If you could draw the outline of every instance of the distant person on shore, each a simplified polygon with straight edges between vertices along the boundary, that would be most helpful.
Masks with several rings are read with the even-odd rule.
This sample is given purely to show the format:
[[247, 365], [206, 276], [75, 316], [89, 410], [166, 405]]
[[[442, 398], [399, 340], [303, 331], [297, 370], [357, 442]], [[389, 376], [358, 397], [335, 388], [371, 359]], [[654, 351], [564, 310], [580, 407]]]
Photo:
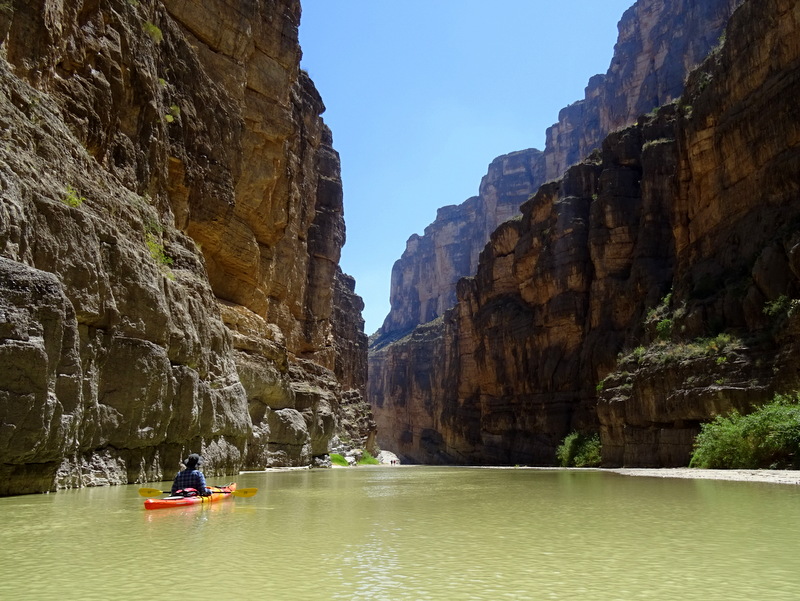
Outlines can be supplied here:
[[171, 495], [182, 494], [190, 496], [192, 491], [196, 491], [196, 495], [206, 496], [210, 495], [212, 491], [207, 487], [204, 475], [198, 468], [204, 462], [200, 454], [192, 453], [183, 462], [185, 469], [177, 473], [174, 480], [171, 491]]

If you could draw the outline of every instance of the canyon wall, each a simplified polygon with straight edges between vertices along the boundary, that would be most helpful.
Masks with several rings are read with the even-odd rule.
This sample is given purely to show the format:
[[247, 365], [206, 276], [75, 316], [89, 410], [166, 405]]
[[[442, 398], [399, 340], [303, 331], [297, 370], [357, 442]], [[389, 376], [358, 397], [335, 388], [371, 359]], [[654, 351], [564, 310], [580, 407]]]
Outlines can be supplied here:
[[456, 305], [443, 316], [370, 354], [370, 397], [385, 445], [408, 460], [427, 463], [554, 464], [556, 446], [569, 431], [601, 432], [605, 465], [665, 466], [686, 465], [699, 424], [729, 410], [748, 411], [777, 392], [796, 390], [800, 379], [795, 365], [799, 319], [795, 313], [800, 271], [797, 267], [800, 120], [792, 100], [798, 92], [800, 12], [791, 0], [748, 0], [734, 13], [724, 42], [689, 79], [684, 96], [605, 138], [601, 149], [542, 187], [522, 208], [522, 215], [499, 226], [481, 254], [476, 276], [459, 280]]
[[476, 272], [479, 252], [498, 225], [518, 213], [520, 205], [533, 193], [544, 178], [544, 161], [541, 151], [531, 149], [498, 157], [491, 164], [480, 185], [479, 195], [459, 204], [438, 209], [436, 220], [426, 228], [423, 236], [413, 235], [407, 242], [406, 249], [401, 258], [394, 264], [391, 279], [390, 312], [372, 342], [372, 346], [379, 346], [404, 335], [416, 326], [433, 320], [455, 304], [458, 279]]
[[681, 94], [686, 75], [701, 62], [718, 42], [728, 19], [741, 0], [638, 0], [622, 17], [618, 25], [619, 36], [607, 74], [592, 77], [586, 88], [585, 98], [561, 110], [556, 124], [547, 129], [545, 151], [527, 150], [496, 158], [481, 182], [478, 195], [457, 206], [449, 206], [439, 210], [436, 220], [426, 228], [423, 236], [414, 235], [408, 240], [406, 250], [393, 268], [390, 293], [391, 309], [375, 339], [378, 345], [408, 333], [413, 327], [443, 315], [455, 303], [457, 279], [475, 274], [479, 254], [497, 225], [519, 213], [519, 206], [546, 182], [559, 178], [569, 166], [575, 164], [599, 147], [609, 133], [635, 122], [639, 116], [675, 99]]
[[682, 94], [687, 74], [697, 66], [719, 42], [727, 21], [741, 0], [677, 0], [666, 2], [662, 0], [639, 0], [624, 13], [618, 25], [619, 36], [607, 74], [594, 76], [588, 83], [584, 99], [561, 110], [557, 123], [547, 130], [545, 154], [547, 181], [560, 177], [568, 167], [580, 161], [601, 144], [603, 139], [610, 133], [635, 122], [638, 117], [677, 98]]
[[679, 122], [674, 143], [676, 162], [668, 211], [675, 257], [671, 280], [671, 295], [645, 319], [651, 330], [604, 380], [598, 406], [605, 463], [615, 465], [683, 465], [688, 461], [692, 441], [702, 422], [735, 409], [745, 414], [777, 393], [795, 393], [800, 387], [798, 366], [800, 315], [796, 310], [800, 287], [800, 118], [794, 99], [800, 91], [800, 6], [792, 0], [749, 0], [736, 12], [727, 29], [726, 42], [688, 80], [687, 91], [678, 105]]
[[334, 437], [344, 435], [358, 443], [374, 440], [374, 423], [368, 415], [349, 425], [343, 405], [364, 405], [366, 341], [353, 281], [337, 266], [345, 235], [339, 162], [330, 133], [320, 116], [325, 107], [309, 78], [299, 68], [299, 0], [269, 0], [261, 3], [103, 0], [15, 0], [0, 7], [0, 352], [0, 495], [49, 490], [55, 488], [170, 479], [186, 452], [203, 452], [209, 477], [269, 466], [308, 465], [325, 456]]

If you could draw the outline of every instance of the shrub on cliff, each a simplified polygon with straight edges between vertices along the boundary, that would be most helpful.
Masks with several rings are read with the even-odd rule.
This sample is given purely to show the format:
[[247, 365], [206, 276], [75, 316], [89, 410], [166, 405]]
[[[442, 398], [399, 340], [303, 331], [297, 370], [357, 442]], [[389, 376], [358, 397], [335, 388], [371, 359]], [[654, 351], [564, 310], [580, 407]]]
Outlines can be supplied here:
[[727, 416], [717, 416], [712, 422], [701, 425], [701, 431], [695, 441], [695, 448], [689, 467], [720, 469], [800, 468], [800, 403], [798, 398], [779, 395], [773, 401], [746, 415], [735, 412]]
[[577, 432], [573, 432], [565, 437], [561, 445], [557, 448], [556, 453], [559, 465], [563, 467], [596, 467], [600, 465], [601, 461], [601, 446], [599, 434], [586, 435]]

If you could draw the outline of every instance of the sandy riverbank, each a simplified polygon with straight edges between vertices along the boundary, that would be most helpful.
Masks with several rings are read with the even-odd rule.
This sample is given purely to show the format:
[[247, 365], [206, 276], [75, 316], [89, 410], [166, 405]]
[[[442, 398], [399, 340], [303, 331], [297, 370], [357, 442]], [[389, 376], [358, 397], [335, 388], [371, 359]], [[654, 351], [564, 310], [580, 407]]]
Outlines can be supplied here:
[[[760, 482], [778, 484], [800, 485], [800, 470], [718, 470], [687, 468], [567, 468], [571, 469], [595, 469], [627, 476], [667, 478], [698, 479], [707, 479], [752, 482]], [[302, 470], [307, 470], [307, 467], [279, 468], [268, 468], [260, 472], [272, 472]], [[521, 469], [508, 467], [484, 467], [484, 469]], [[565, 468], [521, 468], [523, 469], [556, 470]], [[345, 467], [333, 464], [332, 468], [340, 468]], [[260, 473], [258, 472], [239, 472], [243, 473]], [[394, 467], [402, 467], [398, 465]]]
[[800, 485], [800, 470], [720, 470], [677, 468], [660, 468], [656, 469], [640, 468], [620, 468], [607, 470], [621, 475], [668, 478], [701, 479], [709, 479], [756, 482]]

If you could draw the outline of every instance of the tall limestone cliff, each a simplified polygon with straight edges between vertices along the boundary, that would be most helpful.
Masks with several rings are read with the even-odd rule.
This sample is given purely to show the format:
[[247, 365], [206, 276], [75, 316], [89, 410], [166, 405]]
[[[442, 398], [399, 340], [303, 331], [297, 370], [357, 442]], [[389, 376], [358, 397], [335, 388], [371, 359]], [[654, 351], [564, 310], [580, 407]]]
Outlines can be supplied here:
[[407, 242], [406, 250], [393, 267], [391, 282], [391, 310], [373, 341], [372, 346], [381, 346], [406, 334], [416, 326], [433, 320], [455, 304], [456, 298], [455, 290], [459, 278], [476, 272], [479, 252], [498, 225], [517, 214], [520, 206], [536, 189], [536, 183], [544, 180], [542, 152], [534, 149], [503, 155], [493, 161], [486, 176], [481, 181], [479, 196], [473, 197], [457, 206], [439, 208], [435, 222], [426, 228], [423, 236], [413, 235]]
[[342, 403], [362, 405], [366, 375], [366, 339], [352, 280], [340, 272], [338, 261], [345, 234], [338, 155], [320, 115], [325, 108], [311, 81], [299, 68], [299, 0], [273, 0], [243, 4], [232, 0], [131, 2], [127, 0], [13, 0], [0, 5], [0, 364], [0, 495], [60, 488], [169, 478], [189, 450], [207, 456], [206, 472], [213, 476], [278, 465], [308, 465], [326, 454], [332, 438], [347, 431], [350, 438], [374, 439], [374, 424], [368, 416], [357, 426], [346, 426]]
[[610, 133], [635, 122], [638, 117], [677, 98], [682, 94], [687, 74], [699, 64], [717, 44], [727, 22], [741, 0], [674, 0], [639, 0], [622, 15], [618, 26], [619, 36], [607, 74], [593, 77], [587, 87], [584, 99], [561, 110], [557, 123], [547, 130], [545, 153], [547, 181], [560, 177], [568, 167], [580, 161], [601, 145], [603, 139]]
[[423, 236], [414, 235], [408, 241], [406, 250], [393, 269], [390, 294], [391, 308], [375, 339], [377, 346], [406, 334], [414, 327], [440, 316], [455, 303], [457, 279], [475, 274], [479, 254], [497, 225], [519, 214], [519, 206], [544, 183], [559, 178], [569, 166], [575, 164], [601, 145], [603, 139], [611, 132], [635, 122], [638, 116], [675, 99], [681, 94], [687, 73], [702, 61], [717, 43], [727, 20], [741, 0], [638, 0], [622, 17], [618, 25], [619, 35], [612, 61], [606, 74], [593, 77], [586, 88], [585, 98], [563, 109], [556, 124], [546, 131], [546, 146], [543, 152], [534, 149], [514, 153], [494, 159], [480, 185], [479, 194], [460, 205], [441, 208], [434, 222], [426, 228]]
[[676, 160], [668, 201], [662, 205], [671, 226], [670, 242], [674, 253], [670, 296], [642, 317], [647, 331], [632, 352], [623, 356], [614, 371], [605, 377], [598, 403], [604, 461], [613, 465], [685, 465], [700, 423], [734, 410], [745, 414], [777, 393], [793, 393], [800, 389], [800, 312], [796, 311], [800, 294], [800, 118], [794, 99], [800, 91], [800, 6], [792, 0], [748, 0], [733, 16], [727, 30], [725, 44], [692, 75], [679, 105], [675, 141], [666, 143]]
[[459, 280], [455, 308], [397, 341], [376, 349], [371, 357], [370, 392], [381, 434], [390, 438], [385, 445], [410, 460], [429, 463], [553, 464], [557, 445], [570, 430], [600, 431], [606, 465], [685, 466], [700, 423], [732, 409], [747, 411], [777, 392], [796, 390], [800, 382], [796, 365], [800, 271], [797, 266], [800, 121], [792, 100], [800, 90], [800, 10], [792, 0], [748, 0], [734, 12], [724, 42], [689, 79], [684, 96], [605, 138], [602, 149], [545, 185], [522, 208], [522, 215], [499, 226], [482, 252], [476, 276]]

